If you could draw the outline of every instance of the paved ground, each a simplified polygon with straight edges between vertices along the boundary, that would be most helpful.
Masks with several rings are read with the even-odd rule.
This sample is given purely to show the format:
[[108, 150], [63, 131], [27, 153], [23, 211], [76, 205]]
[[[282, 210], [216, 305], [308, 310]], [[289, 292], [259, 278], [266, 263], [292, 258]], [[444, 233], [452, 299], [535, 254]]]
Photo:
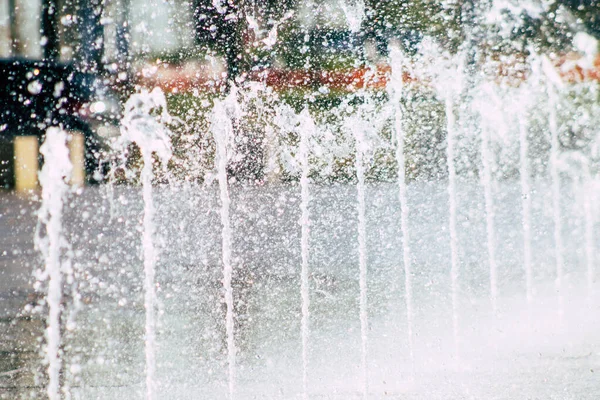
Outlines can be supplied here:
[[[528, 316], [524, 295], [521, 232], [519, 187], [509, 185], [497, 194], [497, 235], [500, 299], [498, 320], [491, 318], [488, 291], [489, 268], [485, 237], [485, 209], [478, 185], [461, 187], [459, 217], [462, 267], [459, 316], [462, 351], [460, 366], [453, 358], [452, 311], [450, 298], [447, 193], [443, 184], [410, 186], [413, 268], [415, 384], [408, 384], [405, 378], [410, 373], [403, 288], [402, 259], [400, 220], [396, 185], [372, 185], [367, 190], [367, 230], [369, 306], [369, 369], [373, 399], [518, 399], [595, 400], [599, 391], [595, 374], [600, 368], [598, 307], [587, 309], [585, 294], [585, 256], [582, 223], [585, 217], [565, 196], [564, 206], [566, 311], [564, 325], [557, 324], [551, 213], [547, 187], [541, 186], [533, 199], [533, 251], [536, 282], [532, 316]], [[64, 232], [72, 248], [84, 305], [77, 316], [76, 330], [65, 336], [64, 370], [80, 369], [79, 381], [71, 378], [73, 399], [143, 399], [144, 373], [144, 340], [143, 273], [140, 244], [142, 205], [139, 188], [116, 187], [112, 204], [103, 188], [92, 188], [67, 202]], [[212, 400], [226, 398], [226, 364], [223, 349], [223, 320], [221, 296], [221, 238], [218, 193], [194, 186], [187, 189], [162, 188], [155, 188], [157, 245], [161, 250], [156, 272], [160, 295], [157, 368], [162, 398], [197, 399], [200, 392]], [[247, 293], [235, 287], [239, 302], [238, 337], [238, 399], [298, 399], [301, 383], [299, 252], [299, 189], [289, 186], [232, 190], [233, 259], [236, 271], [247, 271]], [[356, 235], [356, 191], [353, 186], [312, 187], [310, 261], [311, 324], [309, 385], [314, 398], [334, 400], [360, 398], [360, 339]], [[42, 318], [22, 312], [35, 297], [31, 288], [31, 270], [41, 263], [33, 247], [36, 203], [2, 192], [0, 204], [0, 399], [42, 398], [44, 383], [33, 378], [42, 375], [39, 351], [44, 326]]]
[[[0, 192], [0, 295], [4, 300], [31, 289], [31, 274], [33, 266], [38, 260], [34, 248], [33, 240], [36, 221], [35, 211], [38, 206], [36, 200], [25, 197], [21, 197], [9, 192]], [[0, 313], [7, 312], [1, 307]], [[3, 301], [2, 306], [6, 306]]]
[[35, 211], [37, 207], [35, 200], [6, 192], [0, 192], [0, 333], [0, 398], [13, 399], [21, 395], [24, 390], [38, 392], [32, 367], [39, 364], [39, 339], [43, 331], [43, 321], [25, 312], [25, 305], [36, 302], [32, 284], [32, 273], [34, 266], [39, 264], [38, 256], [34, 249], [33, 240], [36, 220]]

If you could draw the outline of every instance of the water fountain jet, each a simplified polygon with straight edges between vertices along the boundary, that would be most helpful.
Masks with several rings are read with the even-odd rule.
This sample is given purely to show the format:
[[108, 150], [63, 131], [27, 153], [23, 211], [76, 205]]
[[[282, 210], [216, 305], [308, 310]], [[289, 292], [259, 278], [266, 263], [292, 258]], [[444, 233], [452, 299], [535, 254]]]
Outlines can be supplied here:
[[[46, 333], [45, 358], [48, 364], [48, 378], [47, 395], [50, 400], [61, 400], [61, 376], [63, 365], [61, 353], [62, 310], [64, 275], [68, 274], [67, 280], [72, 282], [73, 278], [69, 263], [63, 260], [66, 245], [62, 227], [63, 211], [63, 205], [70, 190], [68, 183], [72, 170], [67, 143], [67, 133], [59, 128], [49, 128], [46, 133], [46, 137], [40, 151], [44, 158], [44, 165], [39, 175], [39, 179], [42, 190], [42, 205], [38, 213], [38, 232], [36, 236], [36, 243], [44, 258], [45, 270], [37, 275], [38, 282], [48, 280], [46, 300], [48, 307], [48, 312]], [[44, 230], [46, 235], [41, 235]]]
[[171, 156], [171, 148], [168, 128], [164, 125], [172, 121], [167, 111], [166, 98], [160, 90], [156, 89], [149, 93], [144, 92], [131, 96], [125, 105], [125, 113], [122, 121], [121, 140], [120, 146], [124, 148], [131, 144], [136, 144], [141, 151], [143, 164], [141, 175], [144, 209], [142, 241], [144, 266], [144, 288], [145, 292], [144, 305], [146, 314], [145, 329], [145, 342], [146, 400], [154, 400], [157, 395], [156, 360], [156, 313], [157, 301], [155, 277], [158, 254], [155, 245], [155, 209], [153, 191], [153, 175], [154, 155], [156, 155], [165, 167]]

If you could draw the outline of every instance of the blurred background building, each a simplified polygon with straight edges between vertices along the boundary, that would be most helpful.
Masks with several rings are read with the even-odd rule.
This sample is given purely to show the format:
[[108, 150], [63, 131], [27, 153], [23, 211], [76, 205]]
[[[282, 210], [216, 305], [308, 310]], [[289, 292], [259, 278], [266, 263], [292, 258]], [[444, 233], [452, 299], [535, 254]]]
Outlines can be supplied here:
[[[258, 63], [251, 58], [245, 61], [247, 54], [254, 52], [263, 64], [275, 64], [285, 67], [304, 65], [299, 56], [308, 52], [304, 48], [318, 49], [311, 54], [326, 52], [322, 45], [329, 40], [337, 52], [348, 41], [352, 23], [357, 24], [360, 40], [370, 40], [379, 53], [385, 52], [387, 39], [394, 38], [410, 49], [426, 34], [450, 45], [464, 40], [464, 28], [476, 14], [475, 10], [484, 5], [472, 0], [458, 0], [451, 2], [433, 2], [425, 0], [366, 1], [364, 11], [357, 10], [358, 2], [334, 0], [321, 1], [271, 0], [222, 1], [204, 0], [0, 0], [0, 57], [22, 57], [76, 62], [85, 71], [113, 71], [132, 61], [147, 58], [165, 57], [171, 60], [200, 59], [216, 55], [228, 66], [230, 74]], [[563, 25], [578, 26], [592, 35], [600, 36], [600, 5], [597, 0], [560, 0], [540, 8], [540, 12], [527, 15], [525, 8], [517, 6], [520, 2], [498, 1], [492, 3], [521, 21], [519, 29], [510, 33], [515, 37], [548, 45], [563, 46], [568, 42]], [[312, 33], [309, 39], [305, 38], [306, 33]]]

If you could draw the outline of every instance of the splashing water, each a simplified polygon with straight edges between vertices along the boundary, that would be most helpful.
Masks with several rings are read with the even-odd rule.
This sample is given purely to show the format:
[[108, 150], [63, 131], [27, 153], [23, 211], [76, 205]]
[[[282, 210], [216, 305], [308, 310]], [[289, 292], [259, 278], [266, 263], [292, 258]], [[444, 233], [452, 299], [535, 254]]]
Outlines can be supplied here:
[[405, 296], [407, 319], [407, 336], [411, 369], [414, 369], [413, 319], [412, 278], [410, 243], [409, 212], [406, 178], [405, 139], [405, 135], [403, 125], [403, 115], [401, 102], [403, 94], [403, 58], [399, 48], [393, 47], [390, 52], [390, 61], [393, 68], [390, 78], [390, 100], [394, 109], [393, 133], [396, 141], [396, 150], [395, 155], [398, 168], [398, 175], [399, 197], [401, 212], [402, 245], [405, 280]]
[[596, 261], [595, 250], [595, 214], [593, 210], [594, 192], [592, 185], [592, 175], [590, 169], [589, 160], [581, 154], [574, 152], [568, 152], [562, 154], [559, 161], [560, 172], [572, 175], [574, 192], [578, 194], [579, 202], [578, 206], [582, 210], [581, 214], [583, 229], [584, 254], [585, 258], [584, 262], [585, 266], [587, 301], [587, 306], [592, 307], [595, 295], [593, 288], [594, 280], [594, 273]]
[[[87, 187], [69, 201], [74, 210], [63, 217], [63, 200], [68, 192], [64, 132], [50, 130], [42, 152], [48, 161], [42, 170], [43, 204], [38, 217], [47, 234], [37, 239], [46, 264], [38, 285], [48, 284], [47, 354], [48, 397], [98, 398], [195, 398], [263, 399], [296, 398], [493, 398], [502, 390], [506, 398], [551, 397], [596, 364], [598, 320], [578, 309], [586, 300], [592, 308], [595, 294], [598, 153], [597, 112], [583, 110], [577, 97], [590, 88], [566, 83], [567, 67], [592, 68], [598, 45], [584, 33], [571, 34], [572, 49], [583, 53], [581, 60], [545, 59], [539, 81], [535, 81], [533, 48], [510, 38], [529, 27], [529, 18], [569, 19], [562, 9], [547, 17], [550, 2], [499, 0], [485, 3], [444, 1], [444, 15], [431, 15], [436, 2], [405, 2], [394, 16], [375, 2], [349, 0], [262, 15], [261, 6], [246, 8], [224, 0], [210, 0], [201, 16], [212, 42], [224, 42], [206, 57], [232, 62], [239, 56], [237, 87], [212, 81], [205, 87], [170, 86], [170, 95], [194, 130], [172, 132], [165, 95], [158, 90], [136, 94], [126, 103], [119, 146], [127, 162], [138, 153], [126, 154], [131, 143], [140, 148], [142, 196], [128, 185], [109, 186], [108, 193]], [[89, 317], [72, 336], [60, 331], [72, 302], [63, 284], [69, 280], [71, 257], [82, 265], [82, 290], [90, 290]], [[125, 295], [139, 289], [120, 272], [137, 274], [138, 235], [127, 241], [137, 226], [138, 206], [143, 212], [141, 240], [145, 313]], [[158, 81], [188, 74], [201, 80], [201, 59], [192, 55], [189, 68], [171, 70], [177, 62], [157, 60]], [[404, 30], [424, 34], [421, 18], [459, 27], [445, 36], [439, 28], [417, 46]], [[68, 386], [69, 359], [82, 347], [82, 385]], [[99, 201], [83, 206], [97, 226], [79, 224], [78, 206], [97, 194], [110, 205], [110, 215]], [[169, 185], [153, 188], [158, 163], [170, 166], [162, 172]], [[99, 227], [114, 232], [114, 243], [104, 243], [92, 233]], [[61, 227], [81, 247], [69, 252]], [[126, 333], [98, 327], [124, 325], [132, 321]], [[135, 328], [144, 332], [143, 351], [134, 349], [141, 342]], [[334, 15], [303, 18], [316, 10]], [[402, 277], [405, 297], [395, 298]], [[564, 396], [573, 399], [583, 392], [580, 388]], [[506, 86], [504, 78], [516, 72], [518, 76]], [[563, 324], [556, 326], [556, 301]], [[303, 14], [300, 31], [293, 17]], [[98, 339], [93, 349], [79, 345]], [[394, 306], [404, 300], [405, 313]], [[88, 273], [101, 283], [89, 284]], [[121, 341], [132, 353], [121, 352]]]
[[361, 341], [361, 386], [363, 400], [368, 398], [368, 332], [368, 325], [367, 268], [367, 252], [366, 219], [365, 180], [366, 159], [365, 154], [368, 150], [365, 135], [366, 122], [359, 117], [352, 121], [350, 128], [355, 140], [356, 155], [355, 162], [355, 168], [357, 180], [356, 188], [358, 220], [358, 228], [359, 274], [359, 310]]
[[459, 334], [459, 266], [458, 237], [456, 224], [457, 218], [456, 182], [455, 155], [454, 147], [456, 123], [452, 95], [449, 91], [445, 99], [445, 106], [447, 122], [447, 158], [448, 170], [449, 222], [451, 257], [451, 289], [452, 295], [453, 325], [455, 352], [458, 358], [460, 353]]
[[[486, 218], [486, 229], [490, 282], [490, 299], [493, 315], [498, 314], [498, 275], [496, 259], [495, 219], [492, 166], [493, 162], [490, 146], [491, 146], [491, 126], [485, 122], [486, 118], [482, 118], [483, 120], [481, 130], [481, 152], [482, 174], [481, 181], [484, 191]], [[487, 87], [489, 96], [494, 96], [493, 92], [489, 93], [491, 89]]]
[[227, 172], [227, 166], [231, 156], [231, 150], [234, 131], [233, 121], [237, 116], [236, 110], [237, 104], [237, 92], [234, 89], [224, 101], [219, 100], [215, 101], [211, 121], [211, 128], [216, 144], [216, 165], [221, 204], [222, 246], [223, 286], [225, 293], [226, 315], [226, 330], [228, 373], [229, 398], [233, 400], [235, 391], [236, 357], [236, 350], [234, 338], [234, 310], [232, 280], [233, 271], [232, 260], [232, 233], [230, 217], [230, 199]]
[[556, 270], [556, 286], [558, 305], [557, 309], [560, 320], [563, 321], [564, 313], [563, 273], [564, 269], [563, 248], [562, 220], [561, 203], [561, 181], [559, 167], [558, 165], [559, 161], [560, 148], [557, 115], [558, 111], [558, 90], [562, 85], [562, 81], [558, 73], [547, 58], [543, 58], [542, 63], [543, 71], [547, 80], [548, 110], [548, 126], [550, 133], [550, 175], [552, 183], [552, 204], [554, 223], [555, 256]]
[[298, 127], [300, 136], [299, 154], [301, 169], [302, 170], [300, 179], [301, 193], [301, 202], [300, 206], [301, 210], [301, 257], [302, 261], [301, 274], [301, 288], [302, 310], [301, 328], [302, 346], [302, 375], [303, 397], [308, 400], [308, 375], [309, 361], [308, 357], [310, 334], [310, 314], [309, 277], [310, 272], [309, 265], [309, 240], [310, 230], [309, 225], [310, 221], [309, 206], [310, 201], [309, 174], [310, 169], [309, 160], [309, 139], [315, 135], [316, 127], [306, 107], [299, 116], [300, 122]]
[[355, 33], [360, 31], [363, 22], [365, 18], [365, 5], [364, 0], [355, 0], [348, 3], [344, 0], [342, 0], [340, 5], [344, 14], [347, 24], [351, 32]]
[[134, 142], [140, 149], [144, 165], [141, 173], [144, 207], [142, 242], [144, 263], [144, 288], [145, 292], [144, 305], [146, 313], [145, 332], [146, 388], [146, 399], [151, 400], [156, 398], [157, 391], [156, 364], [156, 291], [155, 279], [158, 252], [155, 246], [154, 238], [156, 229], [154, 221], [155, 210], [152, 187], [154, 158], [155, 154], [165, 167], [171, 156], [171, 148], [169, 130], [165, 125], [172, 121], [167, 111], [166, 98], [160, 89], [155, 89], [151, 92], [144, 91], [131, 97], [125, 105], [125, 113], [122, 121], [120, 146], [124, 148]]
[[457, 224], [458, 214], [458, 197], [457, 180], [458, 176], [456, 167], [457, 159], [456, 149], [458, 140], [459, 128], [456, 116], [456, 104], [464, 85], [463, 80], [465, 56], [461, 53], [452, 56], [442, 51], [436, 43], [430, 40], [424, 40], [420, 45], [421, 61], [430, 71], [432, 86], [443, 103], [445, 113], [446, 135], [446, 157], [448, 180], [446, 189], [448, 197], [448, 221], [450, 249], [450, 270], [452, 314], [452, 324], [455, 358], [460, 361], [460, 323], [459, 319], [460, 299], [460, 284], [459, 280], [460, 270], [459, 243]]
[[597, 257], [595, 255], [595, 227], [596, 217], [593, 211], [593, 201], [594, 199], [591, 188], [592, 182], [591, 172], [586, 168], [584, 175], [584, 180], [582, 185], [583, 191], [584, 210], [585, 242], [586, 266], [588, 308], [594, 304], [595, 298], [595, 293], [593, 288], [595, 276], [596, 262]]
[[48, 380], [47, 395], [50, 400], [61, 400], [60, 385], [62, 362], [60, 354], [61, 340], [61, 311], [63, 276], [66, 264], [61, 261], [62, 253], [65, 248], [65, 241], [62, 231], [63, 204], [69, 191], [68, 183], [72, 170], [67, 143], [67, 133], [58, 128], [49, 128], [46, 133], [46, 138], [40, 149], [44, 159], [44, 165], [39, 174], [39, 179], [42, 190], [42, 205], [38, 213], [39, 232], [41, 226], [45, 227], [45, 237], [40, 232], [36, 235], [37, 245], [44, 258], [45, 269], [38, 277], [38, 281], [48, 280], [47, 294], [46, 298], [48, 309], [45, 356], [48, 363]]
[[532, 211], [531, 191], [528, 156], [529, 149], [528, 138], [528, 127], [526, 113], [526, 109], [521, 109], [517, 115], [519, 130], [519, 142], [520, 154], [519, 169], [521, 189], [522, 205], [523, 252], [525, 279], [526, 299], [528, 307], [528, 313], [531, 314], [531, 310], [533, 299], [533, 281], [532, 258], [532, 251], [531, 247], [532, 233], [531, 231], [532, 219], [531, 215]]

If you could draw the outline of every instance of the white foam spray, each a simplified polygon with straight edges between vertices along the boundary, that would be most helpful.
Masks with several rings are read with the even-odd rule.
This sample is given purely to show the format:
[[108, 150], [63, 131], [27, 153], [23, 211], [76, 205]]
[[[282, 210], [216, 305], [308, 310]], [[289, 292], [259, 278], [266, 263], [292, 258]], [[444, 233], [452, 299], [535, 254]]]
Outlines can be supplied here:
[[[63, 276], [64, 268], [61, 264], [61, 253], [65, 246], [62, 230], [63, 205], [65, 198], [69, 191], [69, 181], [72, 170], [67, 143], [67, 133], [58, 128], [49, 128], [46, 133], [46, 138], [40, 149], [44, 159], [44, 164], [39, 174], [39, 179], [42, 190], [42, 204], [38, 214], [38, 233], [36, 237], [36, 243], [44, 258], [45, 269], [38, 277], [39, 282], [48, 279], [48, 284], [46, 300], [48, 307], [45, 354], [48, 365], [48, 378], [47, 395], [50, 400], [58, 400], [62, 398], [60, 391], [60, 379], [62, 364], [60, 352], [61, 340], [61, 311]], [[45, 237], [41, 233], [41, 226], [45, 227]]]
[[444, 102], [446, 122], [446, 154], [448, 174], [448, 183], [447, 187], [450, 243], [450, 265], [452, 316], [454, 351], [456, 360], [460, 360], [459, 325], [459, 277], [460, 271], [459, 244], [457, 226], [457, 195], [456, 144], [458, 137], [458, 129], [455, 111], [455, 104], [457, 95], [462, 92], [465, 67], [465, 54], [452, 55], [442, 50], [440, 46], [431, 38], [424, 38], [420, 45], [419, 68], [414, 69], [417, 77], [423, 73], [422, 79], [430, 80], [439, 97]]
[[528, 156], [529, 151], [528, 134], [528, 120], [526, 114], [526, 110], [522, 109], [518, 112], [519, 139], [520, 161], [519, 167], [521, 190], [522, 216], [523, 242], [524, 263], [526, 294], [526, 299], [528, 307], [528, 311], [530, 314], [533, 300], [533, 281], [532, 258], [532, 244], [531, 246], [532, 234], [531, 230], [532, 222], [532, 210], [531, 189]]
[[587, 170], [587, 174], [584, 178], [584, 208], [585, 230], [585, 242], [586, 264], [587, 292], [588, 302], [588, 306], [591, 307], [594, 305], [595, 299], [593, 286], [595, 277], [595, 265], [596, 261], [595, 252], [595, 228], [596, 216], [593, 210], [593, 201], [592, 194], [593, 192], [591, 188], [592, 182], [590, 173]]
[[211, 117], [211, 130], [216, 143], [216, 167], [219, 186], [221, 206], [222, 241], [223, 287], [225, 292], [227, 357], [228, 363], [228, 382], [229, 398], [234, 399], [236, 372], [236, 350], [234, 336], [234, 310], [232, 280], [233, 271], [232, 260], [232, 232], [230, 218], [230, 199], [227, 172], [227, 166], [230, 156], [231, 143], [234, 133], [233, 121], [237, 105], [237, 91], [233, 89], [225, 100], [216, 100], [213, 109]]
[[309, 187], [309, 139], [315, 135], [316, 127], [314, 122], [307, 109], [304, 109], [300, 115], [299, 136], [300, 136], [299, 155], [299, 161], [301, 168], [301, 176], [300, 180], [301, 192], [301, 202], [300, 206], [301, 212], [301, 258], [302, 262], [301, 271], [301, 288], [302, 310], [301, 328], [302, 348], [302, 358], [303, 368], [302, 372], [303, 392], [303, 398], [308, 400], [308, 358], [310, 331], [310, 315], [309, 276], [310, 272], [309, 267], [309, 239], [310, 231], [309, 224], [310, 220], [309, 209], [310, 196]]
[[542, 66], [546, 79], [548, 99], [548, 120], [551, 144], [550, 155], [550, 172], [552, 191], [554, 230], [556, 273], [556, 288], [558, 296], [558, 313], [561, 321], [563, 320], [564, 308], [563, 277], [564, 269], [562, 227], [561, 202], [561, 189], [559, 167], [560, 145], [558, 134], [558, 123], [557, 118], [558, 96], [557, 90], [562, 86], [562, 81], [559, 74], [552, 65], [550, 60], [544, 57], [542, 60]]
[[496, 315], [498, 311], [497, 298], [497, 271], [495, 237], [495, 213], [493, 200], [492, 173], [492, 157], [490, 153], [490, 137], [489, 126], [482, 126], [481, 135], [482, 179], [482, 183], [484, 190], [486, 217], [486, 229], [487, 239], [488, 257], [490, 280], [490, 300], [493, 314]]
[[158, 253], [154, 243], [155, 228], [154, 219], [155, 208], [154, 206], [152, 181], [154, 176], [153, 171], [154, 154], [158, 157], [165, 167], [171, 156], [170, 132], [165, 124], [169, 123], [171, 119], [167, 112], [167, 106], [164, 94], [158, 88], [150, 92], [145, 91], [132, 95], [125, 105], [125, 110], [121, 128], [121, 146], [125, 147], [130, 143], [135, 143], [140, 149], [144, 165], [141, 172], [141, 177], [144, 205], [144, 211], [142, 241], [144, 264], [144, 288], [145, 292], [144, 303], [146, 315], [145, 328], [145, 349], [146, 399], [151, 400], [156, 398], [157, 394], [156, 363], [156, 297], [155, 272]]
[[396, 143], [396, 150], [395, 154], [398, 171], [398, 178], [399, 198], [401, 210], [401, 221], [402, 241], [403, 259], [405, 279], [405, 298], [407, 318], [407, 336], [411, 369], [414, 372], [413, 318], [412, 279], [410, 244], [409, 211], [406, 180], [405, 139], [403, 124], [403, 114], [401, 103], [403, 92], [403, 57], [399, 48], [395, 46], [390, 49], [390, 60], [392, 67], [392, 71], [389, 84], [390, 98], [393, 108], [394, 122], [392, 128]]
[[365, 5], [364, 0], [342, 0], [340, 5], [345, 17], [347, 25], [351, 32], [355, 33], [359, 32], [362, 27], [362, 23], [366, 17], [365, 10]]
[[348, 121], [348, 126], [354, 137], [356, 153], [355, 154], [355, 166], [357, 182], [358, 241], [359, 259], [359, 315], [361, 330], [361, 377], [362, 395], [364, 399], [368, 398], [368, 328], [367, 261], [366, 212], [365, 185], [365, 154], [367, 150], [367, 145], [365, 136], [367, 127], [365, 121], [359, 116], [355, 116]]
[[447, 128], [447, 147], [446, 152], [448, 172], [449, 218], [450, 243], [451, 261], [451, 278], [452, 308], [453, 334], [456, 358], [460, 356], [459, 334], [459, 263], [458, 244], [457, 221], [456, 178], [455, 156], [456, 124], [456, 119], [454, 113], [453, 96], [452, 91], [447, 91], [445, 98], [445, 108]]

